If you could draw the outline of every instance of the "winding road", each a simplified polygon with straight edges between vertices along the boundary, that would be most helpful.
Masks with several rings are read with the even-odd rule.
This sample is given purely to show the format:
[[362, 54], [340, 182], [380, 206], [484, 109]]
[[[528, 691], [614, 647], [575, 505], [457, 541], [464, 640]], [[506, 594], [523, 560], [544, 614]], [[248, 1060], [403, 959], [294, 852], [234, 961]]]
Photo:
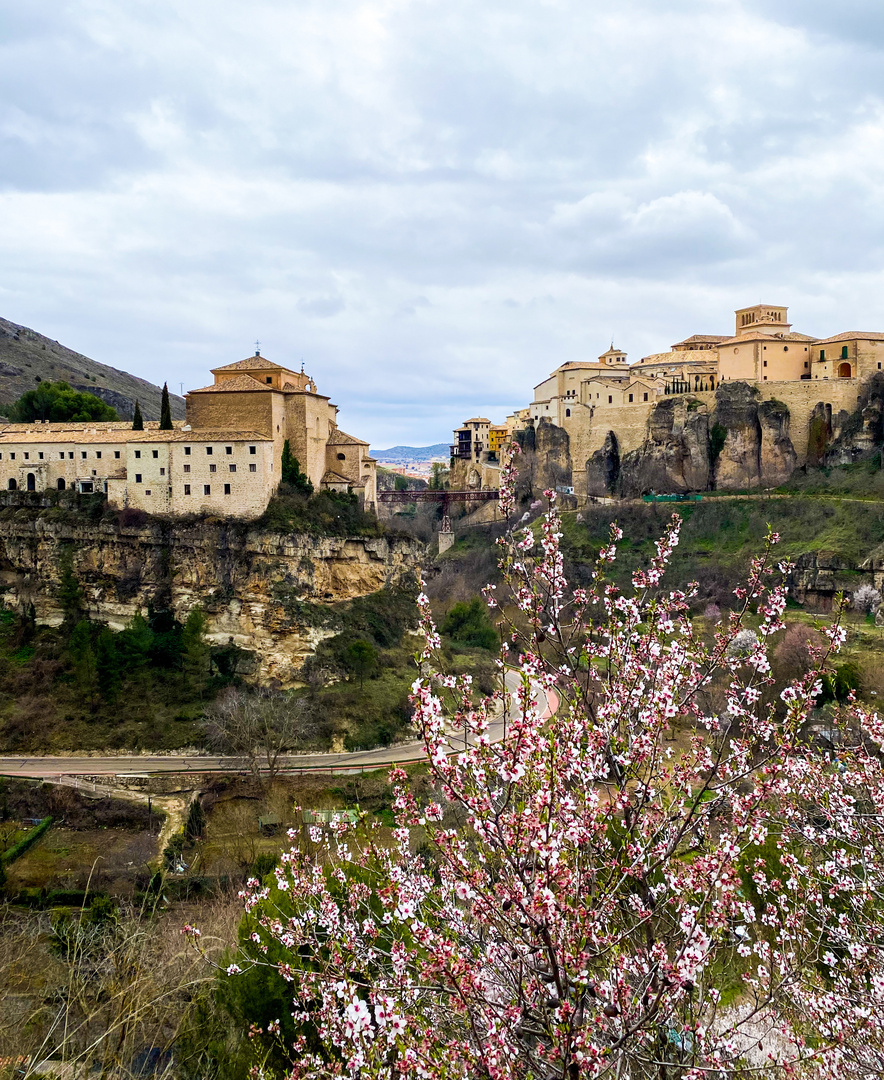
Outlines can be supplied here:
[[[143, 754], [52, 756], [0, 756], [0, 776], [56, 780], [61, 777], [90, 776], [126, 776], [156, 774], [196, 774], [245, 770], [243, 758], [193, 754], [180, 755], [170, 754]], [[416, 740], [410, 743], [364, 751], [287, 755], [281, 759], [280, 772], [349, 773], [423, 761], [426, 757], [422, 740]], [[487, 731], [492, 742], [501, 740], [505, 734], [506, 717], [503, 705]], [[541, 691], [536, 703], [543, 716], [550, 716], [558, 706], [557, 694]], [[505, 676], [509, 700], [513, 699], [521, 682], [515, 672], [508, 671]], [[462, 748], [462, 737], [452, 732], [450, 742], [452, 753]]]

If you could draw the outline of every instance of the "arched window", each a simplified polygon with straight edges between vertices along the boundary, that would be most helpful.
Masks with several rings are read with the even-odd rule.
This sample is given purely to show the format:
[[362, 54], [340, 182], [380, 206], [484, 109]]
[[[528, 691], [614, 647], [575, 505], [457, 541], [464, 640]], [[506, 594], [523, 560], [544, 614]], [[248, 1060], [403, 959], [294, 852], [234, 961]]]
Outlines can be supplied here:
[[28, 473], [26, 482], [28, 491], [36, 491], [36, 484], [35, 475], [32, 473]]
[[61, 491], [65, 490], [66, 486], [64, 478], [59, 478], [57, 482], [57, 489]]
[[10, 478], [8, 482], [8, 490], [17, 490], [17, 483], [14, 478]]
[[850, 362], [844, 362], [839, 365], [838, 370], [838, 378], [850, 378], [852, 373]]
[[570, 409], [566, 409], [566, 417], [570, 417], [571, 415], [571, 411]]

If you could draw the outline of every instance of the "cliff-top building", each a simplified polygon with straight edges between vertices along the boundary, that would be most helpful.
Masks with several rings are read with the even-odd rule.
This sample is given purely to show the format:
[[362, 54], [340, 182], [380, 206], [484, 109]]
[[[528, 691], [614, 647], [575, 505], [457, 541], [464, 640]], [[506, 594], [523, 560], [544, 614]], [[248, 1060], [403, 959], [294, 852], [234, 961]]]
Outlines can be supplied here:
[[[787, 404], [795, 437], [798, 462], [803, 462], [807, 426], [814, 409], [821, 403], [825, 416], [845, 414], [856, 407], [861, 383], [884, 366], [884, 333], [852, 331], [821, 339], [793, 331], [785, 306], [760, 304], [736, 310], [733, 333], [694, 334], [672, 345], [668, 351], [646, 356], [629, 365], [626, 353], [613, 345], [595, 361], [572, 361], [562, 364], [534, 388], [532, 403], [506, 418], [507, 433], [548, 422], [567, 434], [576, 494], [584, 490], [584, 465], [607, 441], [617, 445], [619, 454], [638, 448], [648, 436], [648, 425], [654, 406], [671, 396], [691, 395], [698, 405], [714, 408], [715, 392], [723, 382], [745, 382], [755, 387], [759, 399]], [[454, 482], [495, 487], [497, 455], [487, 453], [486, 440], [471, 431], [476, 421], [469, 421], [455, 433], [452, 459], [472, 465], [472, 470]], [[491, 421], [483, 419], [484, 431], [496, 430]], [[486, 465], [492, 470], [485, 476], [481, 468]]]
[[76, 489], [82, 492], [105, 492], [111, 504], [161, 514], [207, 513], [248, 518], [260, 516], [280, 482], [282, 449], [286, 440], [316, 490], [355, 492], [368, 510], [376, 507], [376, 462], [369, 454], [369, 444], [346, 433], [337, 426], [337, 409], [308, 376], [256, 355], [212, 370], [214, 384], [186, 393], [186, 420], [175, 422], [173, 430], [160, 430], [157, 422], [147, 422], [143, 431], [133, 431], [129, 422], [7, 424], [0, 427], [0, 487], [13, 490]]

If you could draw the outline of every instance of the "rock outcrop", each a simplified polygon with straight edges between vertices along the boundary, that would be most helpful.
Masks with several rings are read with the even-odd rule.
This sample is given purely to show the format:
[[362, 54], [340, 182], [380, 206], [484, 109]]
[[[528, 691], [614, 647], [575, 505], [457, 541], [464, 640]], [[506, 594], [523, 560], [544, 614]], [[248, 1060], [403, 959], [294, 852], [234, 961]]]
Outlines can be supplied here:
[[128, 525], [121, 521], [78, 521], [74, 514], [59, 515], [34, 509], [6, 510], [0, 518], [0, 598], [7, 608], [22, 609], [33, 603], [39, 622], [57, 626], [63, 619], [58, 587], [68, 569], [81, 587], [83, 614], [119, 630], [138, 612], [151, 606], [169, 609], [181, 620], [197, 604], [206, 612], [208, 639], [217, 644], [233, 644], [254, 654], [254, 674], [288, 684], [321, 639], [334, 633], [334, 605], [397, 583], [416, 568], [423, 548], [416, 540], [400, 537], [321, 537], [302, 534], [283, 534], [212, 520], [196, 523], [156, 522]]
[[619, 441], [614, 431], [608, 431], [603, 447], [593, 453], [586, 463], [586, 489], [588, 495], [601, 497], [618, 494], [621, 469], [621, 463]]
[[715, 488], [725, 490], [752, 487], [773, 487], [785, 482], [793, 472], [796, 464], [796, 454], [789, 433], [789, 412], [786, 406], [774, 400], [759, 401], [757, 389], [744, 382], [724, 382], [716, 392], [716, 405], [713, 417], [713, 432], [726, 431], [723, 443], [714, 463], [713, 479]]
[[662, 493], [705, 490], [709, 487], [710, 469], [709, 417], [707, 407], [699, 400], [681, 396], [662, 400], [653, 410], [649, 418], [646, 439], [640, 448], [622, 457], [619, 489], [624, 497], [636, 497], [651, 490]]
[[879, 450], [884, 442], [884, 372], [873, 375], [864, 385], [860, 394], [857, 409], [851, 414], [834, 418], [826, 413], [825, 406], [818, 404], [810, 423], [813, 432], [815, 423], [830, 438], [835, 437], [830, 445], [826, 446], [823, 455], [825, 464], [829, 466], [847, 465], [871, 456]]

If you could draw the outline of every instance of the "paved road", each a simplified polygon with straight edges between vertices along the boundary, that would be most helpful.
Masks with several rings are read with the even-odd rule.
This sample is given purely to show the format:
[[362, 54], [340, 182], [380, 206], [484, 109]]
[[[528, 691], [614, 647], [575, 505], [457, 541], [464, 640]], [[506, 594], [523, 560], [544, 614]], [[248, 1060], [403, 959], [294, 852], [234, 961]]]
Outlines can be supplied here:
[[[245, 770], [242, 758], [204, 755], [143, 754], [139, 755], [78, 756], [70, 757], [39, 756], [23, 757], [0, 757], [0, 776], [50, 779], [62, 776], [114, 776], [165, 773], [200, 773]], [[348, 753], [324, 753], [285, 756], [283, 768], [287, 771], [341, 772], [358, 771], [425, 760], [423, 742], [415, 741], [407, 744]], [[493, 742], [504, 737], [504, 718], [502, 709], [489, 726], [489, 736]], [[558, 707], [557, 695], [541, 693], [536, 706], [548, 715]], [[506, 672], [506, 682], [510, 695], [514, 694], [520, 684], [515, 672]], [[452, 733], [452, 751], [462, 747], [462, 737]]]

